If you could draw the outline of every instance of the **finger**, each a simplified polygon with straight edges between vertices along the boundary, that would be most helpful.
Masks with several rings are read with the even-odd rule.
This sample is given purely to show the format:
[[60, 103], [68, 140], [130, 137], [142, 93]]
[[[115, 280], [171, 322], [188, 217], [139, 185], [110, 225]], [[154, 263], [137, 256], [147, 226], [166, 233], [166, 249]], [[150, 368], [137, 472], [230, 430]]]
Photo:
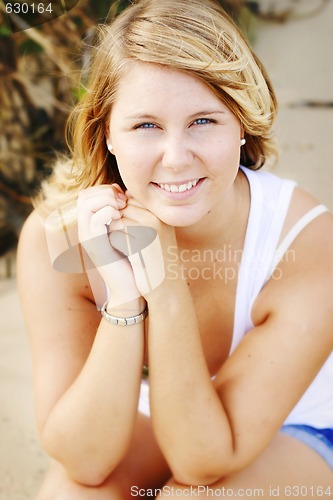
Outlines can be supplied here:
[[137, 200], [136, 199], [132, 197], [133, 198], [129, 198], [127, 204], [133, 206], [139, 206], [137, 207], [145, 208], [145, 206]]
[[121, 197], [122, 199], [126, 199], [127, 201], [127, 196], [125, 194], [123, 190], [120, 186], [119, 184], [115, 183], [114, 183], [110, 186], [116, 190], [117, 194], [122, 195]]
[[121, 210], [122, 216], [124, 217], [142, 224], [149, 225], [149, 221], [153, 221], [155, 216], [145, 208], [141, 205], [132, 203], [132, 200], [129, 200], [129, 202], [125, 208]]
[[91, 237], [102, 235], [107, 233], [110, 221], [114, 220], [118, 220], [122, 217], [119, 211], [110, 206], [105, 206], [97, 212], [92, 215], [90, 219], [90, 233]]
[[124, 216], [122, 212], [121, 214], [121, 218], [119, 219], [112, 218], [112, 220], [109, 224], [109, 233], [119, 230], [123, 231], [127, 229], [125, 228], [128, 226], [140, 225], [139, 224], [138, 222], [125, 217]]
[[126, 189], [125, 194], [127, 197], [128, 198], [133, 198], [133, 197], [129, 190], [127, 190]]
[[94, 187], [86, 189], [79, 192], [78, 201], [78, 210], [87, 210], [92, 213], [96, 212], [105, 206], [109, 205], [115, 208], [124, 208], [126, 205], [126, 198], [124, 194], [120, 193], [114, 189], [110, 186], [102, 186]]
[[[90, 238], [91, 222], [91, 217], [106, 207], [110, 207], [111, 208], [106, 210], [107, 216], [101, 215], [97, 216], [93, 225], [94, 228], [97, 223], [99, 227], [109, 221], [111, 218], [116, 219], [120, 218], [119, 208], [123, 208], [127, 205], [125, 201], [117, 201], [113, 189], [109, 186], [99, 186], [97, 187], [89, 188], [80, 192], [77, 204], [78, 212], [78, 229], [80, 242]], [[101, 229], [99, 229], [97, 234], [101, 234]], [[92, 232], [96, 235], [96, 230]]]

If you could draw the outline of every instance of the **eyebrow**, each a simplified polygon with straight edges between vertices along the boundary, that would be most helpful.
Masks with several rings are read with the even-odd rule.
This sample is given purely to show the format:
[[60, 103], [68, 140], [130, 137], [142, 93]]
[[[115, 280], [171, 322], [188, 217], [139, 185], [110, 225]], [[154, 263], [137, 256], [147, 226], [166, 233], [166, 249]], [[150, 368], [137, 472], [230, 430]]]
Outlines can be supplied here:
[[[189, 117], [189, 119], [193, 119], [194, 117], [201, 116], [206, 116], [214, 114], [225, 114], [226, 112], [222, 110], [211, 110], [207, 111], [203, 110], [205, 111], [200, 111], [195, 113]], [[151, 120], [155, 120], [159, 118], [155, 116], [148, 114], [132, 114], [134, 115], [130, 115], [125, 119], [134, 120], [140, 119]]]

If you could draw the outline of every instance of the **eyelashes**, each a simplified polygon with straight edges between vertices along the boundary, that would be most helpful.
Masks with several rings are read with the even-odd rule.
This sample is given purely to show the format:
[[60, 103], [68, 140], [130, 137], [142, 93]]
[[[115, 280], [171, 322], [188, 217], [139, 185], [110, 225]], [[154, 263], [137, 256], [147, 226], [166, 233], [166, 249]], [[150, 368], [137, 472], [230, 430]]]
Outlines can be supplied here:
[[[203, 126], [217, 123], [216, 120], [210, 119], [211, 118], [206, 118], [202, 117], [204, 118], [199, 118], [194, 121], [191, 125], [196, 125]], [[159, 128], [159, 126], [153, 123], [149, 122], [145, 122], [134, 126], [134, 130], [143, 129], [141, 130], [146, 130]]]
[[148, 123], [145, 123], [139, 124], [134, 127], [134, 129], [150, 129], [157, 128], [157, 126], [155, 124], [147, 122]]
[[216, 123], [216, 120], [214, 120], [206, 118], [197, 118], [199, 119], [195, 120], [194, 124], [203, 125], [211, 124], [212, 123]]

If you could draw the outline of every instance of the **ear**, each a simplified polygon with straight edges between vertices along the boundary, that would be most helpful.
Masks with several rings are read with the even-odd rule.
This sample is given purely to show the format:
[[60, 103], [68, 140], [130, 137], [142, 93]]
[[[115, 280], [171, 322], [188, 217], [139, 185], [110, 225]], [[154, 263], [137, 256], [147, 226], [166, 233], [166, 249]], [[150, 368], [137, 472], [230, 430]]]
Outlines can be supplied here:
[[244, 138], [245, 132], [244, 127], [242, 123], [240, 123], [240, 139]]
[[106, 128], [105, 129], [105, 137], [107, 148], [111, 154], [114, 154], [114, 151], [112, 143], [110, 131]]
[[110, 152], [111, 153], [113, 154], [113, 149], [111, 136], [110, 129], [110, 124], [109, 117], [105, 120], [104, 125], [104, 134], [106, 145], [106, 146]]

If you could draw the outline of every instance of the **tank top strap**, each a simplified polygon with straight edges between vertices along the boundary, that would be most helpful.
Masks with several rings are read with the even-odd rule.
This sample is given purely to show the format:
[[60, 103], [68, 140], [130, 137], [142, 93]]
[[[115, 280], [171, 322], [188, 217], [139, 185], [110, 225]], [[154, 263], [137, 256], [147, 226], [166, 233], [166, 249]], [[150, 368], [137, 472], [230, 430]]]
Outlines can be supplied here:
[[233, 337], [230, 353], [235, 349], [245, 333], [253, 327], [251, 316], [252, 305], [264, 284], [275, 253], [296, 183], [293, 181], [281, 179], [267, 172], [254, 171], [241, 167], [248, 180], [250, 191], [250, 209], [241, 262], [239, 268], [235, 307]]
[[303, 216], [298, 221], [290, 230], [284, 238], [276, 250], [274, 254], [270, 268], [267, 274], [266, 281], [270, 278], [279, 262], [280, 262], [290, 246], [305, 227], [308, 225], [320, 215], [328, 211], [327, 207], [323, 205], [317, 205], [309, 211]]

